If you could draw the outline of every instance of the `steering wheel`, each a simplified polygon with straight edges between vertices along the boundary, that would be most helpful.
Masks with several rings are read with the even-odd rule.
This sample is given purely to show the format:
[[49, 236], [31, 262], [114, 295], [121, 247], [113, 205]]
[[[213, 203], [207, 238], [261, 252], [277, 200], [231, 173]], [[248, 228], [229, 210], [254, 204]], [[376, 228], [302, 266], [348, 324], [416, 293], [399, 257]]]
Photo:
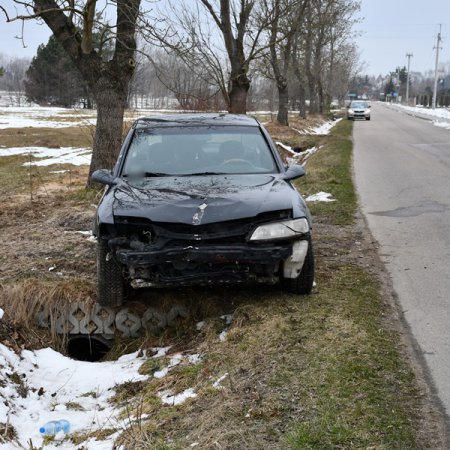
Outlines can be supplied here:
[[249, 166], [254, 167], [254, 165], [250, 162], [244, 159], [238, 158], [235, 158], [224, 161], [225, 162], [221, 163], [221, 166], [223, 166], [231, 164], [239, 164], [243, 163]]

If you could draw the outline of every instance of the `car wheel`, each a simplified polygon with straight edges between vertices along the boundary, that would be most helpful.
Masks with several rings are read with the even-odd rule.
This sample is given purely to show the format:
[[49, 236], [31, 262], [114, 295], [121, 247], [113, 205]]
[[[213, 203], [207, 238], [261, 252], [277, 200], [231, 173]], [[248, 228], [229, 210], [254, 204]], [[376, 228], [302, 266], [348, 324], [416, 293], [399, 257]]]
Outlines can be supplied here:
[[370, 117], [366, 117], [366, 120], [371, 120], [371, 118]]
[[313, 248], [311, 239], [309, 239], [308, 244], [308, 248], [307, 252], [302, 269], [298, 277], [294, 278], [285, 278], [281, 275], [281, 280], [282, 288], [287, 291], [295, 294], [304, 295], [310, 294], [313, 287], [314, 281], [314, 273], [315, 269], [314, 256]]
[[109, 248], [106, 241], [100, 238], [99, 237], [97, 245], [97, 303], [102, 306], [109, 307], [119, 306], [123, 303], [125, 287], [125, 284], [121, 269], [116, 262], [112, 258], [108, 258]]

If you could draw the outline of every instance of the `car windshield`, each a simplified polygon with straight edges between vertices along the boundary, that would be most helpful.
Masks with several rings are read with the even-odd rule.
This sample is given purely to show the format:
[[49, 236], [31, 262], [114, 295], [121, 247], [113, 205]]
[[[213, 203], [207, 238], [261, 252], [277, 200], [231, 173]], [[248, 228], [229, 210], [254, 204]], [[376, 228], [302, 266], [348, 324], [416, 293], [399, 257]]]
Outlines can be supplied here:
[[253, 174], [278, 172], [272, 152], [258, 127], [232, 126], [171, 126], [156, 128], [146, 128], [136, 130], [126, 156], [122, 171], [122, 177], [148, 176], [230, 174], [249, 173]]
[[352, 102], [351, 103], [350, 108], [362, 109], [367, 108], [367, 103], [363, 101], [354, 101]]

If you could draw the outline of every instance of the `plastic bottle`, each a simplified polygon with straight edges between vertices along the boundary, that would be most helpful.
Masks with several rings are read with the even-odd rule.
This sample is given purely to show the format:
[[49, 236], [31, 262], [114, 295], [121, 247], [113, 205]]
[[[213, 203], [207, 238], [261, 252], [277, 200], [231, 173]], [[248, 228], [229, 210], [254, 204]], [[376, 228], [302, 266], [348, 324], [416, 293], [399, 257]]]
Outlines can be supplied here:
[[40, 433], [44, 435], [54, 435], [61, 431], [65, 432], [63, 433], [68, 433], [70, 430], [70, 422], [64, 419], [60, 419], [62, 420], [53, 421], [49, 421], [39, 429]]

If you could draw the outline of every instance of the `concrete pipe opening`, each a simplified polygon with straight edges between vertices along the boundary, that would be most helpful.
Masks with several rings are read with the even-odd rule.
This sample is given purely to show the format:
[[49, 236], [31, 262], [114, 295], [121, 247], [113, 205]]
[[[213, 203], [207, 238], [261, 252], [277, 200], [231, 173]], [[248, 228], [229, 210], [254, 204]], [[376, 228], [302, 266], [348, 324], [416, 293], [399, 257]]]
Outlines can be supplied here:
[[69, 337], [67, 345], [67, 353], [69, 357], [76, 360], [92, 362], [100, 361], [108, 352], [111, 349], [112, 343], [106, 339], [100, 336], [95, 336], [86, 334], [84, 335], [77, 335]]

